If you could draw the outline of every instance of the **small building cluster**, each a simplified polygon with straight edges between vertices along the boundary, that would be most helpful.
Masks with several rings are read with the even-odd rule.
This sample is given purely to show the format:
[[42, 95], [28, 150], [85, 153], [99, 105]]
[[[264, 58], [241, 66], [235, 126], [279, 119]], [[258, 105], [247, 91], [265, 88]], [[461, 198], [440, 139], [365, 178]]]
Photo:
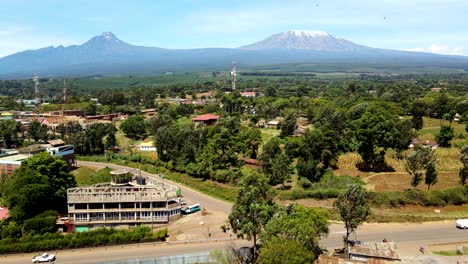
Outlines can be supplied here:
[[17, 149], [0, 149], [0, 172], [8, 175], [12, 174], [14, 170], [21, 166], [22, 162], [36, 154], [46, 151], [52, 156], [59, 157], [66, 161], [69, 168], [75, 166], [75, 149], [73, 145], [67, 145], [61, 140], [51, 140], [46, 144], [36, 144], [21, 148]]

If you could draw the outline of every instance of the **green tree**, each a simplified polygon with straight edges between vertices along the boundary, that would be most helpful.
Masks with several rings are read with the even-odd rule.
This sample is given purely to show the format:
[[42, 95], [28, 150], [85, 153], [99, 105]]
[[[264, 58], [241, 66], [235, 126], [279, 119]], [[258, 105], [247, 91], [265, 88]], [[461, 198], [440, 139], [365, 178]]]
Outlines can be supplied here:
[[2, 195], [5, 203], [10, 210], [10, 215], [14, 221], [21, 222], [34, 216], [46, 210], [52, 210], [65, 211], [66, 205], [66, 190], [76, 186], [76, 181], [73, 175], [68, 172], [68, 167], [65, 161], [59, 158], [51, 156], [47, 153], [43, 152], [32, 157], [24, 161], [21, 165], [6, 181], [2, 188]]
[[427, 113], [428, 109], [428, 107], [424, 100], [415, 100], [412, 105], [411, 112], [412, 113], [412, 117], [411, 121], [413, 125], [413, 126], [416, 130], [420, 130], [423, 126], [423, 116]]
[[277, 209], [277, 208], [273, 200], [273, 195], [265, 177], [261, 174], [254, 172], [247, 175], [240, 181], [239, 186], [240, 186], [238, 195], [230, 213], [228, 217], [230, 225], [239, 238], [243, 238], [249, 240], [253, 240], [254, 252], [254, 259], [257, 259], [257, 242], [260, 234], [263, 229]]
[[283, 121], [281, 125], [281, 131], [280, 136], [283, 137], [293, 135], [296, 128], [296, 113], [292, 111], [288, 111], [285, 116]]
[[147, 122], [149, 129], [149, 130], [153, 135], [156, 134], [158, 129], [162, 127], [166, 127], [172, 125], [173, 121], [171, 117], [167, 114], [159, 114], [161, 115], [156, 115], [154, 116], [150, 119]]
[[97, 111], [97, 107], [95, 103], [89, 102], [83, 107], [83, 111], [84, 110], [86, 116], [91, 116], [96, 115]]
[[258, 263], [263, 264], [297, 264], [314, 263], [316, 259], [313, 252], [309, 251], [305, 246], [295, 241], [290, 240], [282, 237], [274, 237], [264, 242], [258, 257]]
[[346, 256], [348, 256], [349, 250], [348, 252], [349, 235], [354, 232], [356, 228], [364, 222], [365, 222], [367, 218], [370, 213], [370, 207], [368, 201], [366, 197], [366, 193], [362, 186], [357, 184], [353, 184], [348, 186], [345, 192], [339, 196], [337, 200], [334, 203], [334, 207], [338, 210], [339, 214], [345, 225], [346, 230], [345, 243], [345, 248]]
[[451, 146], [450, 142], [454, 137], [454, 131], [453, 127], [449, 125], [449, 126], [442, 125], [440, 130], [439, 134], [436, 135], [436, 140], [440, 147], [449, 147]]
[[466, 183], [468, 179], [468, 146], [463, 146], [460, 151], [461, 151], [461, 155], [460, 160], [462, 162], [463, 166], [459, 171], [459, 182], [461, 186], [465, 186]]
[[324, 210], [313, 208], [306, 208], [301, 206], [289, 205], [286, 209], [274, 215], [274, 217], [266, 225], [264, 233], [262, 233], [262, 241], [267, 242], [275, 238], [282, 238], [287, 240], [287, 243], [294, 242], [305, 247], [308, 251], [312, 252], [314, 256], [319, 256], [322, 251], [319, 245], [319, 238], [328, 234], [328, 212]]
[[142, 138], [144, 136], [146, 132], [144, 119], [140, 116], [139, 115], [135, 115], [129, 117], [121, 123], [120, 128], [128, 137], [135, 140], [138, 139]]
[[4, 120], [0, 121], [0, 139], [2, 140], [3, 144], [6, 148], [12, 148], [13, 145], [17, 145], [19, 143], [18, 132], [19, 134], [21, 128], [21, 124], [19, 122], [12, 120]]
[[116, 145], [117, 144], [116, 140], [115, 133], [111, 133], [106, 136], [105, 145], [105, 147], [108, 149], [113, 149]]
[[[358, 151], [367, 166], [371, 169], [375, 169], [378, 165], [385, 164], [384, 156], [387, 148], [393, 148], [398, 149], [401, 151], [404, 146], [409, 146], [410, 140], [411, 137], [406, 135], [407, 133], [411, 133], [411, 131], [407, 125], [399, 125], [398, 123], [407, 121], [401, 120], [398, 115], [386, 109], [380, 105], [375, 104], [367, 107], [365, 111], [359, 119], [355, 121], [356, 138], [359, 143]], [[401, 128], [407, 128], [400, 132]], [[404, 139], [404, 143], [400, 140], [398, 139]]]
[[426, 170], [425, 179], [425, 183], [428, 187], [428, 191], [429, 190], [431, 186], [435, 185], [437, 182], [438, 171], [437, 173], [435, 162], [430, 162], [427, 166]]
[[35, 141], [41, 140], [40, 139], [45, 141], [48, 137], [48, 133], [47, 135], [48, 130], [46, 125], [42, 124], [38, 121], [36, 120], [34, 120], [30, 122], [28, 128], [28, 134], [29, 138], [31, 138]]
[[264, 144], [262, 153], [259, 157], [259, 160], [263, 162], [263, 171], [268, 178], [270, 184], [277, 184], [282, 183], [290, 177], [289, 168], [291, 161], [281, 148], [279, 138], [274, 137]]
[[434, 151], [429, 148], [423, 146], [415, 145], [415, 150], [411, 152], [408, 156], [405, 164], [405, 168], [408, 173], [411, 177], [411, 184], [415, 189], [419, 185], [423, 178], [424, 169], [428, 168], [429, 164], [435, 163], [435, 156]]

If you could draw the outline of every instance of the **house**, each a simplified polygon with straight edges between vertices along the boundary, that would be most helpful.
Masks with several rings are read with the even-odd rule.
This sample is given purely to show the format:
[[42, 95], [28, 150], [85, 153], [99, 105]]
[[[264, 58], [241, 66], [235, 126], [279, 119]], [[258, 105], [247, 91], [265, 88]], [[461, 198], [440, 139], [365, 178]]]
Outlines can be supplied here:
[[143, 151], [157, 151], [153, 141], [149, 141], [151, 142], [143, 142], [139, 144], [138, 149], [138, 150]]
[[425, 140], [420, 140], [416, 138], [413, 138], [410, 143], [409, 148], [413, 148], [416, 145], [421, 145], [427, 147], [431, 147], [429, 148], [434, 149], [438, 147], [438, 143], [433, 141]]
[[244, 97], [255, 97], [257, 96], [256, 92], [252, 92], [244, 91], [245, 92], [241, 92], [241, 96]]
[[431, 91], [435, 92], [439, 92], [443, 89], [440, 87], [435, 87], [430, 89], [432, 90]]
[[270, 121], [266, 124], [267, 129], [268, 128], [280, 129], [278, 128], [280, 128], [281, 122], [280, 120], [272, 120]]
[[[69, 168], [70, 168], [76, 165], [75, 160], [75, 152], [74, 145], [65, 145], [64, 146], [64, 142], [60, 140], [53, 140], [48, 143], [51, 145], [46, 147], [46, 151], [52, 156], [59, 157], [64, 160], [67, 164]], [[55, 143], [55, 145], [50, 144], [50, 143], [51, 142]], [[61, 141], [63, 144], [59, 144], [61, 143], [58, 141]]]
[[217, 123], [220, 117], [209, 113], [207, 114], [205, 114], [197, 116], [193, 118], [192, 119], [193, 123], [197, 124], [201, 124], [201, 123], [205, 125], [213, 125]]
[[354, 242], [349, 245], [349, 258], [352, 260], [362, 261], [366, 262], [370, 259], [373, 259], [387, 261], [401, 261], [397, 251], [396, 243], [392, 242], [371, 242], [355, 241], [351, 241]]

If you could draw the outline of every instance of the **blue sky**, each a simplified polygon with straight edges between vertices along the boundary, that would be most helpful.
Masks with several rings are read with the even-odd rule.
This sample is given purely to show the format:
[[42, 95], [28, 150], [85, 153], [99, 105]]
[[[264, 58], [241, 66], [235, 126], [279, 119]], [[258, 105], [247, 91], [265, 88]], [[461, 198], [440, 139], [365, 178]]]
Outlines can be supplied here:
[[294, 29], [321, 30], [366, 46], [394, 49], [423, 51], [447, 54], [459, 54], [468, 55], [468, 0], [296, 0], [258, 0], [234, 0], [230, 1], [216, 0], [155, 0], [151, 1], [97, 0], [33, 0], [0, 0], [0, 57], [19, 51], [49, 46], [81, 44], [93, 36], [109, 30], [122, 40], [132, 44], [168, 48], [237, 47], [249, 44], [263, 39], [272, 34]]

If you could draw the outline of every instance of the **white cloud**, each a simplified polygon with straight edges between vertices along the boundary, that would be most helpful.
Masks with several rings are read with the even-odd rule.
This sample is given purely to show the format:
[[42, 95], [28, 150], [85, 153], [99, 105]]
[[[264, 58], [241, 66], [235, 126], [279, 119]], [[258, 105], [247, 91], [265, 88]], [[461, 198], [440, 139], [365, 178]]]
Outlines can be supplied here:
[[408, 51], [426, 52], [431, 53], [449, 55], [467, 55], [464, 48], [462, 47], [452, 47], [441, 45], [433, 44], [428, 47], [422, 48], [418, 48], [408, 49]]

